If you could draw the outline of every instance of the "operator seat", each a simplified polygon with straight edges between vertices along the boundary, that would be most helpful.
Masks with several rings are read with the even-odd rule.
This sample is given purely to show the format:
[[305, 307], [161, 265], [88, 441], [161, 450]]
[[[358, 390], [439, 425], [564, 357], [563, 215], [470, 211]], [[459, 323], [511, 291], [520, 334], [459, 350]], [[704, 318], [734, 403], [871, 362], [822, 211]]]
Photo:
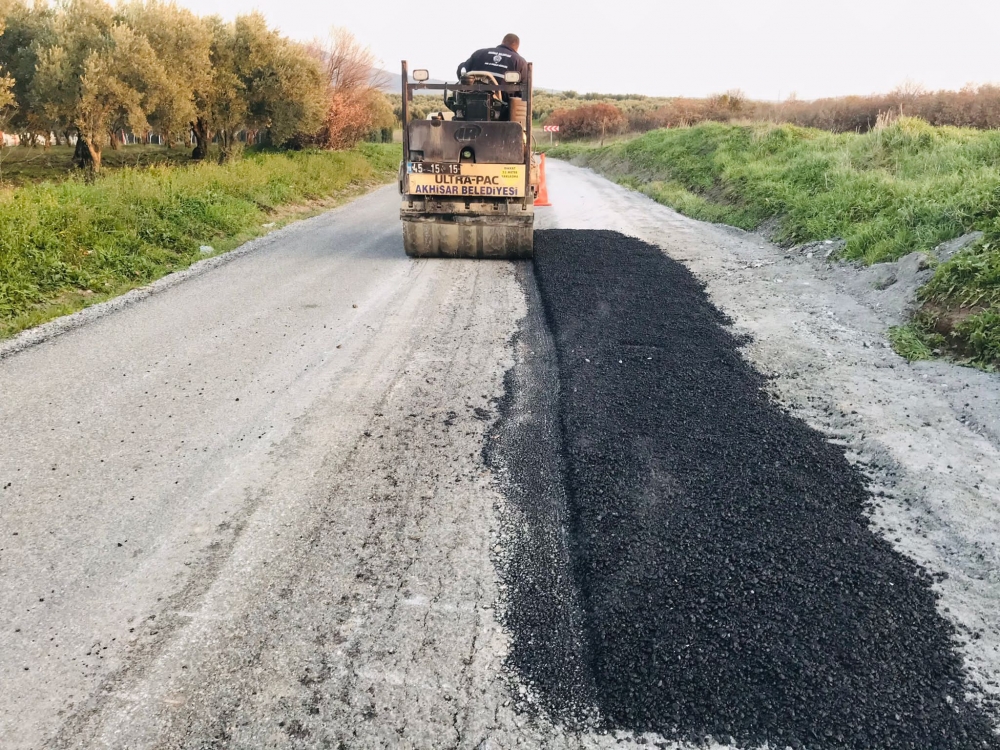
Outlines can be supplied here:
[[[503, 104], [504, 100], [500, 92], [465, 92], [458, 95], [459, 105], [466, 121], [490, 121], [495, 119], [493, 113], [505, 108]], [[478, 84], [498, 86], [499, 84], [494, 74], [487, 71], [468, 71], [463, 75], [461, 83], [465, 85]], [[507, 119], [502, 116], [496, 119]]]

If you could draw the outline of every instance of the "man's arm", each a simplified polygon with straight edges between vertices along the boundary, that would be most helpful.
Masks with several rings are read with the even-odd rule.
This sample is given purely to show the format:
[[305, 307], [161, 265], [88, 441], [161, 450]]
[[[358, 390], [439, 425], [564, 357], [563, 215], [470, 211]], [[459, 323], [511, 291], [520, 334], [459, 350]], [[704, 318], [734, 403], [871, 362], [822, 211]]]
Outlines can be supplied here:
[[456, 75], [459, 81], [461, 80], [463, 73], [464, 68], [467, 72], [472, 69], [472, 59], [475, 57], [476, 53], [473, 53], [468, 59], [459, 65], [457, 71]]

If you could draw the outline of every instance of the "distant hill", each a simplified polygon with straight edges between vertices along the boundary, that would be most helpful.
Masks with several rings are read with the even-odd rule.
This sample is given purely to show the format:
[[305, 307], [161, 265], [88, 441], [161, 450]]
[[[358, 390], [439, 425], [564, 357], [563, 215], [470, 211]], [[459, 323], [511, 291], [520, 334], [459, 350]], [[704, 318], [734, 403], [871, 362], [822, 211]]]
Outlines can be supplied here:
[[[394, 73], [380, 69], [372, 71], [372, 82], [379, 81], [379, 89], [385, 93], [393, 93], [398, 94], [401, 90], [401, 83], [402, 77], [400, 73]], [[447, 82], [439, 79], [431, 79], [427, 82], [438, 84]]]

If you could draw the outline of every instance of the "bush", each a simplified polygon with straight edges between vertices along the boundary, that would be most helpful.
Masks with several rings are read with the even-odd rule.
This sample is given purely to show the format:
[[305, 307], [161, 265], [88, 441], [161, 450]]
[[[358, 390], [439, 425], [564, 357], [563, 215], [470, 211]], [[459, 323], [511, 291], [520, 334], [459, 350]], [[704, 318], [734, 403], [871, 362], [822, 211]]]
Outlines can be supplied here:
[[568, 110], [598, 102], [613, 104], [628, 117], [627, 131], [640, 133], [655, 129], [695, 125], [704, 122], [756, 121], [791, 124], [837, 132], [867, 133], [877, 127], [880, 115], [888, 113], [919, 118], [932, 125], [988, 129], [1000, 128], [1000, 86], [986, 85], [954, 91], [926, 92], [915, 86], [905, 86], [887, 94], [867, 96], [852, 96], [805, 101], [794, 98], [778, 103], [751, 100], [737, 90], [704, 98], [624, 96], [591, 94], [581, 97], [572, 92], [556, 93], [538, 92], [534, 104], [535, 119], [544, 120], [557, 110]]
[[598, 103], [570, 109], [557, 110], [548, 118], [548, 124], [559, 125], [561, 136], [568, 139], [589, 138], [601, 138], [622, 133], [628, 125], [628, 119], [617, 107], [606, 103]]

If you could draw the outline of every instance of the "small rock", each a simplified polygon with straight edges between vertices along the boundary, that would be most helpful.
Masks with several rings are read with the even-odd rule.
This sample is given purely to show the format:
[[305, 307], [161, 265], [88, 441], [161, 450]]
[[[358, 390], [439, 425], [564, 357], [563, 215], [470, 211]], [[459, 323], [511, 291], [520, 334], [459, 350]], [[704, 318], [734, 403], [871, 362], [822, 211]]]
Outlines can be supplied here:
[[209, 254], [214, 252], [214, 248], [209, 245], [203, 245], [199, 247], [201, 254]]

